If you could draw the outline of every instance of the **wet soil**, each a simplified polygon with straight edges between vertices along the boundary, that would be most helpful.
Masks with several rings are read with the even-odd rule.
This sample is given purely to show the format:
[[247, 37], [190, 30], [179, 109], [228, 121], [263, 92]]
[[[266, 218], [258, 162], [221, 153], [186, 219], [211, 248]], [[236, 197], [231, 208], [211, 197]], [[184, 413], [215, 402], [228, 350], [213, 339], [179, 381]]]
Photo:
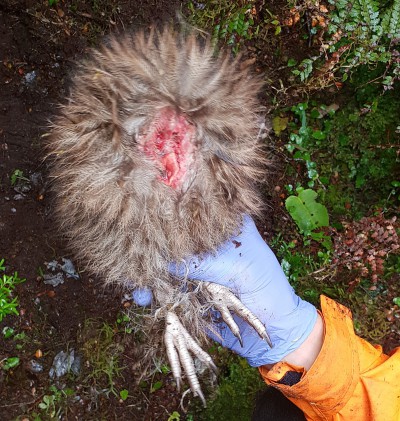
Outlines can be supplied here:
[[[94, 320], [100, 326], [105, 323], [114, 326], [119, 315], [124, 309], [121, 294], [109, 289], [105, 290], [93, 279], [82, 273], [79, 279], [67, 278], [63, 284], [56, 287], [44, 284], [42, 275], [46, 270], [46, 263], [69, 256], [53, 220], [51, 198], [47, 190], [47, 172], [42, 146], [49, 120], [54, 114], [58, 104], [67, 94], [69, 76], [76, 61], [85, 56], [90, 48], [111, 32], [129, 30], [172, 19], [180, 8], [179, 2], [166, 0], [134, 1], [59, 2], [50, 8], [47, 1], [14, 1], [0, 3], [0, 257], [5, 259], [7, 274], [17, 270], [20, 277], [27, 280], [15, 289], [20, 301], [18, 317], [8, 316], [0, 325], [1, 331], [6, 325], [25, 335], [16, 350], [17, 340], [0, 339], [0, 360], [18, 355], [21, 364], [16, 368], [0, 374], [0, 420], [31, 419], [33, 412], [40, 413], [41, 419], [51, 419], [52, 409], [40, 411], [38, 405], [46, 394], [51, 395], [48, 373], [57, 352], [74, 349], [79, 353], [87, 340], [84, 330], [88, 320]], [[145, 420], [165, 419], [179, 404], [180, 396], [167, 379], [162, 389], [148, 393], [149, 387], [135, 389], [137, 375], [126, 369], [123, 376], [115, 379], [114, 390], [128, 389], [133, 399], [123, 400], [111, 393], [97, 396], [82, 385], [79, 397], [79, 380], [76, 394], [63, 411], [63, 419], [110, 420], [118, 419]], [[124, 357], [128, 363], [131, 344], [122, 335], [117, 338], [126, 349]], [[17, 169], [24, 175], [12, 187], [11, 178]], [[32, 369], [32, 360], [44, 366], [41, 372]], [[57, 408], [64, 396], [55, 403]]]

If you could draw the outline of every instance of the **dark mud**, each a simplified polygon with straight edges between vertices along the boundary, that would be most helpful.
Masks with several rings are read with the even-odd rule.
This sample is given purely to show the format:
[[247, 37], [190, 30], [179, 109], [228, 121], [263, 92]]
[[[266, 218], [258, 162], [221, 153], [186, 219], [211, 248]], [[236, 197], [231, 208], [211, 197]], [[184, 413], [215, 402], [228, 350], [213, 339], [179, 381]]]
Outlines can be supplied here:
[[[96, 395], [91, 388], [108, 386], [86, 378], [84, 348], [91, 343], [87, 325], [100, 327], [106, 322], [113, 327], [124, 308], [121, 293], [103, 289], [99, 283], [82, 272], [80, 280], [66, 279], [64, 284], [54, 287], [44, 284], [42, 275], [46, 270], [45, 262], [69, 256], [53, 220], [51, 196], [48, 192], [47, 169], [44, 160], [43, 144], [49, 121], [67, 92], [69, 76], [73, 70], [74, 63], [86, 55], [90, 49], [111, 32], [129, 30], [171, 20], [181, 8], [178, 1], [118, 1], [78, 2], [74, 5], [60, 1], [53, 9], [46, 2], [32, 1], [14, 1], [2, 2], [0, 8], [0, 257], [5, 259], [7, 274], [16, 270], [27, 281], [17, 287], [16, 292], [20, 301], [20, 317], [7, 317], [0, 325], [1, 330], [7, 325], [25, 336], [21, 341], [0, 338], [0, 360], [18, 355], [21, 364], [16, 368], [0, 374], [0, 420], [33, 419], [33, 412], [39, 413], [42, 419], [51, 419], [52, 410], [40, 410], [38, 406], [45, 394], [55, 396], [49, 389], [51, 382], [47, 374], [58, 351], [75, 349], [83, 358], [82, 375], [76, 379], [67, 379], [68, 386], [77, 389], [72, 399], [56, 396], [55, 409], [61, 408], [62, 419], [109, 420], [119, 419], [142, 420], [167, 419], [169, 414], [178, 408], [180, 397], [165, 375], [163, 388], [149, 394], [150, 385], [136, 388], [139, 374], [127, 368], [122, 376], [114, 378], [117, 397], [113, 393]], [[129, 365], [134, 340], [116, 332], [114, 338], [124, 348], [122, 366]], [[11, 187], [11, 178], [17, 169], [23, 172], [23, 178]], [[33, 359], [43, 365], [43, 372], [33, 373], [30, 365]], [[118, 396], [118, 392], [126, 388], [132, 397], [124, 401]], [[44, 355], [39, 358], [34, 355], [39, 350]], [[21, 349], [15, 349], [18, 342]]]

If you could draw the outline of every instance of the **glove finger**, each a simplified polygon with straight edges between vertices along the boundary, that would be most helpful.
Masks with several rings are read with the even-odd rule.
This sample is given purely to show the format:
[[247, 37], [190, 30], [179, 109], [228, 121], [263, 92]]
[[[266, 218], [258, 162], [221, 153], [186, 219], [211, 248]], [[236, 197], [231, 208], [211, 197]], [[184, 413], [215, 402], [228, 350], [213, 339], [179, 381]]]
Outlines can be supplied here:
[[151, 305], [153, 297], [152, 291], [148, 288], [146, 287], [142, 287], [144, 288], [137, 288], [132, 291], [132, 298], [135, 303], [139, 306], [143, 307], [147, 307]]

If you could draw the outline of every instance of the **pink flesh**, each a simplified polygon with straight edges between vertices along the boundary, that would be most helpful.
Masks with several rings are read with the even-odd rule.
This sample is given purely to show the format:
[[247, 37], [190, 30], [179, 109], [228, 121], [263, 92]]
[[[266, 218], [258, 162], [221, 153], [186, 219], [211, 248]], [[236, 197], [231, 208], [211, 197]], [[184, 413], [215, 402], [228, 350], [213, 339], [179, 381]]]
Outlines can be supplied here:
[[195, 127], [189, 123], [184, 116], [177, 114], [174, 110], [168, 109], [162, 109], [150, 125], [147, 131], [139, 136], [138, 142], [140, 148], [145, 154], [149, 158], [153, 160], [160, 171], [159, 179], [167, 185], [175, 189], [181, 187], [185, 179], [187, 172], [193, 164], [194, 160], [195, 147], [193, 141], [195, 134]]

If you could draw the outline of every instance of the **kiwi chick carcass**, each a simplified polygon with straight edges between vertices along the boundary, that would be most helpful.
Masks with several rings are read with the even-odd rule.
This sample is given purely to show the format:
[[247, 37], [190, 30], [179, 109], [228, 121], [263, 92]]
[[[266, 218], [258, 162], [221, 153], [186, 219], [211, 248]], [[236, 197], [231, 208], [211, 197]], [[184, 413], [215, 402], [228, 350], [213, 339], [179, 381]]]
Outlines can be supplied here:
[[244, 214], [255, 215], [260, 211], [261, 200], [255, 186], [262, 176], [264, 157], [258, 141], [260, 105], [257, 96], [263, 83], [251, 74], [239, 59], [232, 59], [228, 53], [216, 54], [209, 41], [194, 34], [182, 34], [168, 27], [161, 31], [154, 30], [112, 38], [77, 68], [68, 99], [54, 120], [48, 144], [54, 190], [56, 194], [56, 214], [73, 250], [90, 272], [102, 278], [106, 284], [121, 285], [129, 290], [147, 288], [153, 292], [153, 317], [165, 320], [165, 343], [173, 372], [179, 388], [182, 364], [193, 392], [204, 400], [190, 355], [189, 350], [212, 367], [212, 361], [193, 338], [202, 338], [209, 323], [205, 313], [216, 302], [230, 327], [238, 335], [237, 328], [229, 317], [229, 309], [248, 319], [262, 337], [267, 338], [265, 328], [245, 309], [231, 292], [214, 284], [192, 282], [172, 275], [169, 269], [170, 263], [184, 261], [194, 255], [215, 251], [219, 245], [238, 233]]

